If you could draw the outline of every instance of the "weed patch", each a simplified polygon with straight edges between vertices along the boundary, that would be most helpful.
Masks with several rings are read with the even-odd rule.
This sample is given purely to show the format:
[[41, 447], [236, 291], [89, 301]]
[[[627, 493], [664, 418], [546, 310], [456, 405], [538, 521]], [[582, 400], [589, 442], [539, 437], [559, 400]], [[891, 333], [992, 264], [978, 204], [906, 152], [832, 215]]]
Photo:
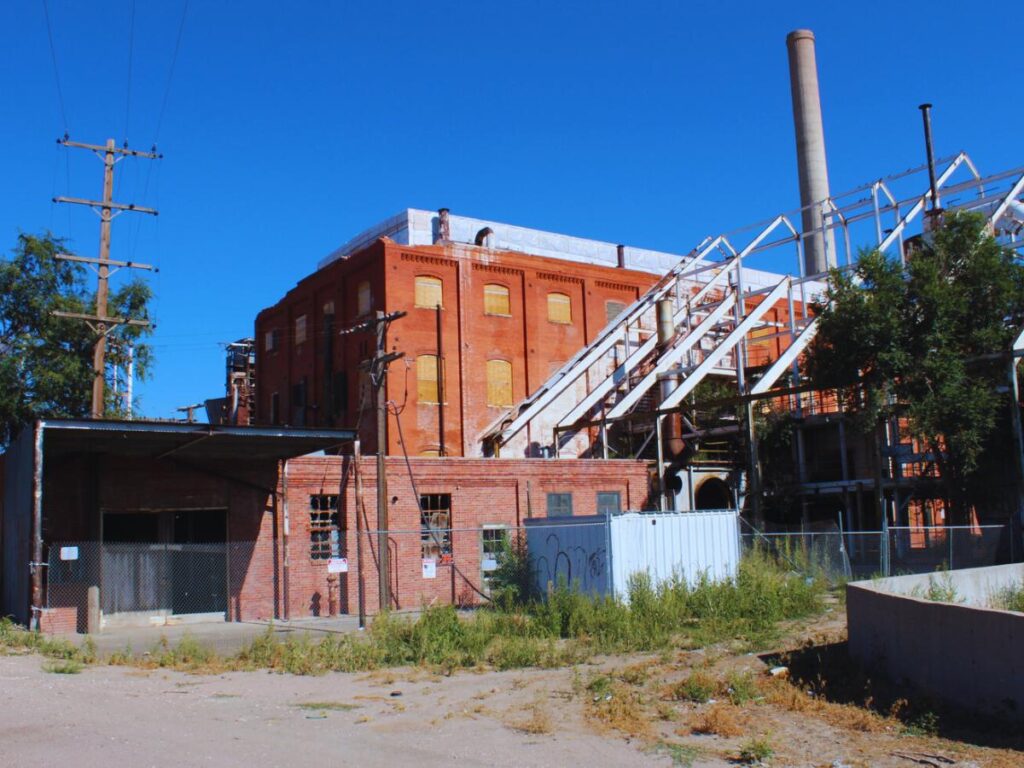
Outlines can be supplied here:
[[745, 742], [741, 745], [738, 757], [741, 763], [750, 764], [761, 764], [772, 758], [775, 754], [775, 749], [770, 740], [766, 735], [760, 737], [752, 738]]
[[43, 662], [42, 669], [48, 673], [61, 674], [77, 674], [81, 672], [85, 666], [83, 662], [72, 659], [54, 659]]
[[743, 733], [743, 729], [737, 717], [737, 710], [735, 706], [730, 704], [715, 704], [708, 708], [698, 716], [691, 728], [693, 733], [708, 735], [715, 735], [726, 738], [736, 737]]

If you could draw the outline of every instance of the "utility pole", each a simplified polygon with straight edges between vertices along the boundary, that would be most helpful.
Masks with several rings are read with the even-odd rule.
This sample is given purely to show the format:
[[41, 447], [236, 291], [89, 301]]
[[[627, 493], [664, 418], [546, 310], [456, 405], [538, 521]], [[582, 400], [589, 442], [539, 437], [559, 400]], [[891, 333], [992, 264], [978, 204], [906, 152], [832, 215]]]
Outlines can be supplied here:
[[360, 364], [360, 369], [368, 371], [371, 384], [374, 388], [377, 414], [377, 525], [380, 611], [385, 611], [391, 608], [391, 596], [389, 576], [388, 527], [388, 497], [385, 458], [386, 454], [387, 408], [387, 395], [386, 384], [388, 364], [405, 356], [402, 352], [387, 353], [386, 348], [387, 330], [392, 322], [405, 316], [407, 312], [399, 311], [388, 313], [378, 310], [373, 317], [341, 331], [341, 335], [359, 332], [375, 332], [376, 341], [374, 357]]
[[94, 378], [92, 392], [91, 418], [96, 419], [104, 418], [105, 359], [107, 335], [121, 325], [150, 327], [149, 321], [108, 316], [108, 278], [122, 267], [157, 271], [150, 265], [124, 261], [112, 261], [110, 257], [111, 223], [116, 216], [127, 211], [157, 215], [156, 209], [113, 202], [114, 165], [126, 157], [138, 157], [159, 160], [162, 156], [153, 151], [145, 152], [116, 146], [114, 139], [108, 139], [104, 147], [72, 141], [66, 135], [57, 142], [65, 147], [91, 150], [104, 161], [103, 197], [101, 201], [68, 197], [54, 197], [53, 202], [86, 205], [97, 211], [100, 217], [100, 237], [98, 258], [85, 257], [69, 254], [57, 254], [58, 259], [87, 264], [98, 274], [95, 315], [57, 311], [54, 315], [85, 321], [96, 334], [93, 361]]

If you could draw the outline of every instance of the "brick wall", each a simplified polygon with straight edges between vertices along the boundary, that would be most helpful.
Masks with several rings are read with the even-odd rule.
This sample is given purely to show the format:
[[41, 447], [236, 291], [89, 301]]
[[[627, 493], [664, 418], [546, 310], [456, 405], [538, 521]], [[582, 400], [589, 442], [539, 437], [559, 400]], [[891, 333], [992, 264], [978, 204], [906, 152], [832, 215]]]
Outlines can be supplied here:
[[[340, 337], [336, 332], [359, 318], [358, 285], [366, 280], [371, 284], [372, 310], [409, 312], [392, 326], [386, 348], [405, 352], [405, 360], [392, 364], [387, 397], [406, 406], [400, 418], [409, 454], [418, 455], [439, 449], [438, 404], [418, 402], [415, 358], [437, 352], [436, 309], [416, 306], [415, 287], [417, 276], [441, 279], [443, 353], [445, 360], [445, 445], [448, 455], [481, 456], [479, 434], [506, 409], [488, 404], [486, 368], [491, 359], [511, 363], [513, 403], [529, 395], [605, 326], [611, 302], [628, 306], [658, 279], [655, 274], [493, 250], [461, 244], [409, 247], [383, 239], [355, 255], [336, 261], [303, 279], [275, 305], [257, 316], [257, 423], [271, 423], [271, 398], [277, 392], [278, 424], [352, 425], [360, 423], [360, 361], [372, 355], [374, 340], [365, 332]], [[484, 287], [490, 283], [509, 289], [509, 314], [487, 314], [484, 309]], [[571, 322], [558, 323], [548, 320], [548, 294], [561, 293], [569, 298]], [[372, 412], [362, 420], [364, 450], [376, 451]], [[388, 433], [388, 454], [401, 454], [397, 429]], [[295, 405], [296, 384], [305, 383], [305, 408]], [[305, 316], [305, 342], [296, 341], [296, 320]], [[325, 319], [325, 306], [334, 308], [333, 323]], [[267, 338], [276, 331], [274, 349], [268, 349]]]
[[[648, 508], [648, 470], [645, 462], [584, 460], [411, 459], [418, 494], [450, 494], [453, 532], [452, 548], [454, 564], [438, 562], [435, 579], [423, 579], [420, 537], [420, 510], [403, 459], [387, 459], [389, 514], [389, 546], [393, 608], [408, 609], [431, 603], [473, 604], [479, 602], [481, 549], [479, 528], [488, 525], [519, 526], [528, 515], [546, 516], [546, 493], [572, 493], [574, 515], [596, 514], [597, 491], [619, 492], [623, 509]], [[327, 562], [310, 558], [309, 496], [340, 493], [340, 519], [350, 571], [340, 575], [341, 610], [351, 613], [357, 612], [356, 507], [353, 462], [337, 457], [312, 457], [289, 461], [288, 478], [290, 580], [289, 607], [292, 618], [326, 612], [328, 596]], [[379, 604], [376, 535], [363, 534], [363, 576], [367, 612], [375, 613]], [[362, 530], [376, 529], [376, 459], [365, 458], [361, 466], [363, 489]]]

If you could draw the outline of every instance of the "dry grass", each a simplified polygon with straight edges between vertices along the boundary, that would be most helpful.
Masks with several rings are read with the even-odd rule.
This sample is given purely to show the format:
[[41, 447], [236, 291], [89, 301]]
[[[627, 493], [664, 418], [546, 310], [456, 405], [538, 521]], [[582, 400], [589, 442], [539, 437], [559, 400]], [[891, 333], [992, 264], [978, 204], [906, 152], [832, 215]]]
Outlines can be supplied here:
[[865, 707], [831, 702], [819, 696], [812, 696], [796, 685], [785, 679], [770, 679], [761, 682], [761, 689], [769, 703], [787, 711], [812, 715], [819, 718], [832, 725], [843, 729], [866, 733], [881, 732], [899, 727], [899, 723], [891, 718], [886, 718]]
[[510, 720], [506, 721], [506, 725], [515, 730], [532, 735], [544, 735], [552, 733], [554, 729], [550, 715], [544, 706], [539, 703], [535, 703], [520, 711], [520, 716]]
[[640, 692], [619, 682], [612, 682], [593, 698], [587, 705], [587, 717], [597, 724], [601, 730], [612, 730], [628, 736], [649, 737], [653, 734], [652, 718], [647, 712], [645, 699]]
[[700, 713], [691, 727], [691, 733], [707, 735], [714, 735], [729, 738], [740, 736], [745, 732], [738, 717], [739, 707], [730, 703], [721, 703], [713, 705]]

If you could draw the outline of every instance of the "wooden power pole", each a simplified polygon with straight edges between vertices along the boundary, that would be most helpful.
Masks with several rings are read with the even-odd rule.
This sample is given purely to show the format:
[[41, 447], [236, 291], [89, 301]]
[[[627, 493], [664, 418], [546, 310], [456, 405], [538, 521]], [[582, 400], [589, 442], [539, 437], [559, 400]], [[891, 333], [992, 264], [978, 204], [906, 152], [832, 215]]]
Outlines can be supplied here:
[[52, 200], [58, 203], [69, 203], [90, 206], [100, 214], [100, 230], [99, 253], [97, 259], [69, 254], [57, 254], [58, 259], [88, 264], [97, 274], [96, 308], [93, 315], [56, 311], [54, 315], [82, 320], [89, 324], [96, 335], [93, 360], [94, 377], [92, 391], [91, 418], [103, 419], [104, 411], [105, 363], [107, 335], [121, 325], [150, 326], [149, 321], [108, 316], [108, 278], [121, 267], [156, 271], [153, 266], [129, 261], [114, 261], [110, 259], [111, 224], [115, 216], [127, 211], [158, 215], [157, 209], [113, 202], [114, 165], [126, 157], [138, 157], [157, 160], [163, 157], [154, 151], [146, 152], [115, 146], [115, 139], [108, 139], [105, 146], [94, 145], [71, 141], [66, 135], [57, 142], [66, 147], [86, 149], [93, 152], [102, 159], [104, 164], [103, 197], [101, 201], [68, 197], [57, 197]]
[[387, 368], [390, 363], [403, 357], [403, 352], [386, 352], [386, 335], [391, 322], [405, 316], [407, 312], [401, 311], [386, 313], [378, 310], [373, 317], [341, 331], [342, 335], [358, 332], [374, 332], [376, 340], [374, 357], [363, 362], [360, 367], [368, 372], [375, 396], [377, 423], [377, 528], [380, 611], [387, 611], [391, 606], [390, 573], [388, 543], [388, 499], [386, 469], [387, 392], [386, 388]]

